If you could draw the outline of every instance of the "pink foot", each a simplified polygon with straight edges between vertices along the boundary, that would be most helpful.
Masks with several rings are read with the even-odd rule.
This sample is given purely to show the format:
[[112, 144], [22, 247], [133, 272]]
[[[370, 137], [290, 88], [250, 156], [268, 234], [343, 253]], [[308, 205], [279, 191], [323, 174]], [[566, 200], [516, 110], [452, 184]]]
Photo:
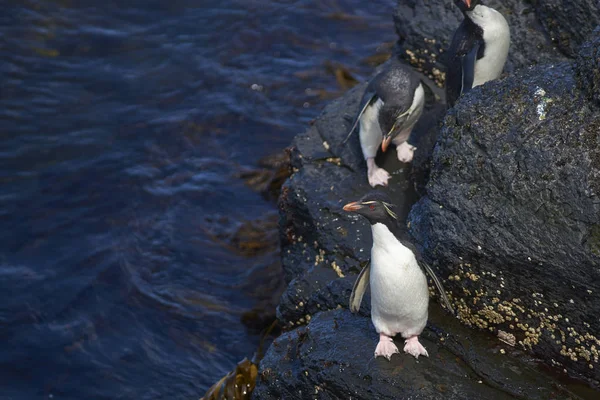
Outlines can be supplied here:
[[382, 168], [379, 168], [375, 163], [375, 158], [369, 158], [365, 161], [367, 161], [367, 171], [369, 184], [373, 187], [377, 186], [375, 185], [387, 186], [390, 176], [388, 172]]
[[400, 352], [394, 343], [392, 338], [380, 332], [380, 339], [377, 346], [375, 350], [375, 357], [382, 356], [390, 360], [393, 354]]
[[418, 336], [413, 336], [405, 340], [404, 352], [412, 355], [418, 359], [419, 355], [423, 355], [428, 357], [427, 350], [422, 346], [418, 340]]
[[398, 160], [404, 163], [408, 163], [408, 162], [412, 161], [416, 147], [415, 147], [411, 145], [406, 142], [404, 142], [398, 146], [397, 147], [397, 152]]

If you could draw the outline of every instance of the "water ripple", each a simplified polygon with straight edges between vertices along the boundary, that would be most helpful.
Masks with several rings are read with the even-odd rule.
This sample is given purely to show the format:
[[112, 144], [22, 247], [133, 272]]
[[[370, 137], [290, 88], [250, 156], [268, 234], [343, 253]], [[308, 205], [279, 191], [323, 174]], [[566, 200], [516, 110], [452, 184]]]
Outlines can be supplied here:
[[[242, 358], [252, 356], [260, 338], [240, 321], [243, 314], [253, 309], [273, 311], [281, 280], [277, 247], [277, 215], [274, 205], [239, 179], [240, 172], [287, 145], [326, 104], [313, 94], [320, 89], [333, 97], [342, 92], [326, 66], [328, 62], [344, 64], [360, 80], [373, 70], [358, 61], [372, 54], [381, 43], [395, 40], [391, 16], [394, 0], [368, 2], [296, 0], [200, 2], [194, 0], [114, 2], [54, 0], [6, 1], [0, 14], [1, 57], [0, 74], [0, 222], [4, 228], [0, 237], [0, 384], [3, 398], [120, 399], [197, 398]], [[354, 18], [335, 18], [344, 11]]]

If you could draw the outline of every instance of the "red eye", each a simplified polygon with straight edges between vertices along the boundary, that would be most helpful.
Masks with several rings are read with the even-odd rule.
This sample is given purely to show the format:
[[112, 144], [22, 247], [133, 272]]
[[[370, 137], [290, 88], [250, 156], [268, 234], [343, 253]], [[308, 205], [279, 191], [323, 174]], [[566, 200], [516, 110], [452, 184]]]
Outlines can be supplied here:
[[373, 209], [374, 211], [375, 207], [374, 205], [370, 205], [369, 207], [372, 211]]

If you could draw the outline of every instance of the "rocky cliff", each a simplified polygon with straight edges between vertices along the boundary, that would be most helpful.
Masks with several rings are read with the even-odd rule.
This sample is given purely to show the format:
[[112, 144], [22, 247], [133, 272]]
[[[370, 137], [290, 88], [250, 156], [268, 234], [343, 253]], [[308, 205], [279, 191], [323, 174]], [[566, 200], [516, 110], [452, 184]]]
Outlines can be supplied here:
[[[329, 105], [308, 131], [296, 137], [291, 148], [292, 175], [283, 188], [279, 203], [283, 264], [288, 285], [278, 308], [278, 318], [288, 332], [274, 342], [263, 361], [255, 398], [452, 398], [595, 398], [599, 394], [559, 379], [576, 375], [595, 385], [600, 379], [597, 352], [600, 348], [598, 324], [600, 260], [600, 154], [600, 117], [598, 65], [600, 29], [581, 48], [574, 62], [569, 47], [582, 39], [557, 17], [552, 28], [569, 36], [568, 44], [553, 41], [543, 16], [546, 2], [505, 1], [501, 7], [514, 30], [507, 77], [474, 89], [446, 114], [445, 107], [429, 90], [426, 112], [415, 129], [430, 146], [420, 146], [416, 156], [417, 171], [432, 165], [426, 195], [418, 199], [415, 188], [425, 176], [396, 160], [394, 151], [379, 160], [393, 174], [388, 190], [416, 241], [443, 281], [459, 313], [454, 319], [432, 302], [430, 323], [423, 336], [432, 358], [415, 360], [404, 355], [393, 356], [392, 362], [371, 358], [377, 337], [370, 323], [368, 298], [357, 316], [347, 312], [348, 299], [356, 274], [368, 259], [371, 245], [369, 224], [344, 213], [340, 207], [370, 190], [356, 133], [346, 146], [341, 144], [354, 117], [365, 85], [360, 85]], [[400, 35], [401, 55], [410, 62], [410, 53], [432, 54], [428, 46], [443, 44], [459, 22], [452, 4], [402, 0], [395, 17]], [[436, 79], [435, 67], [444, 65], [436, 58], [431, 64], [417, 60], [417, 68]], [[592, 30], [582, 23], [581, 31]]]

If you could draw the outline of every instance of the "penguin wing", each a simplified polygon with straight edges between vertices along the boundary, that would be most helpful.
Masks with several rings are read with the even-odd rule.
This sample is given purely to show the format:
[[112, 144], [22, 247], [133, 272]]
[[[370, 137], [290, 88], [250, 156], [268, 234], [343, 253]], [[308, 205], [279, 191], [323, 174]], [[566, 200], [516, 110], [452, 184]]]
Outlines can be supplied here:
[[354, 284], [352, 292], [350, 296], [350, 300], [349, 305], [351, 312], [356, 313], [359, 311], [362, 300], [363, 297], [370, 279], [370, 260], [359, 274]]
[[462, 81], [460, 95], [466, 93], [472, 89], [474, 80], [475, 70], [475, 64], [477, 60], [477, 56], [479, 51], [480, 45], [479, 43], [475, 43], [473, 47], [466, 55], [462, 57]]
[[422, 261], [418, 261], [418, 263], [427, 273], [431, 277], [439, 292], [441, 298], [445, 305], [452, 314], [455, 314], [454, 308], [452, 306], [441, 282], [437, 277], [431, 268], [428, 264]]
[[449, 57], [447, 63], [446, 86], [446, 100], [448, 105], [453, 106], [459, 96], [472, 88], [474, 78], [475, 64], [476, 60], [481, 57], [485, 46], [483, 40], [483, 31], [468, 18], [465, 18], [456, 31], [453, 37], [451, 45], [447, 53]]
[[359, 112], [356, 117], [350, 130], [346, 138], [342, 143], [343, 145], [347, 142], [354, 131], [359, 122], [362, 115], [369, 105], [373, 104], [378, 98], [376, 91], [369, 85], [366, 90], [361, 100], [359, 108]]

